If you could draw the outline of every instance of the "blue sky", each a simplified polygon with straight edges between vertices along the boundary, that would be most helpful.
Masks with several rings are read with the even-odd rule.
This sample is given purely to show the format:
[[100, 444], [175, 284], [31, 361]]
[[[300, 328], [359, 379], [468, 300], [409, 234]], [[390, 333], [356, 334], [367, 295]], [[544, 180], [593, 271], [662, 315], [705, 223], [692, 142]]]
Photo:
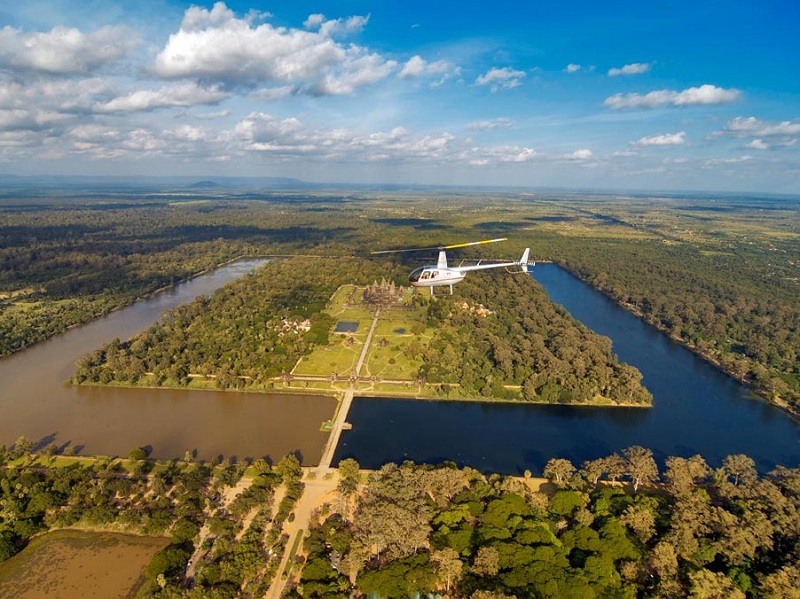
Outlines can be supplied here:
[[30, 0], [0, 9], [0, 172], [20, 174], [255, 176], [285, 176], [320, 182], [541, 186], [565, 188], [752, 191], [800, 193], [800, 7], [795, 1], [540, 2], [457, 3], [442, 1], [303, 1], [190, 3], [171, 1]]

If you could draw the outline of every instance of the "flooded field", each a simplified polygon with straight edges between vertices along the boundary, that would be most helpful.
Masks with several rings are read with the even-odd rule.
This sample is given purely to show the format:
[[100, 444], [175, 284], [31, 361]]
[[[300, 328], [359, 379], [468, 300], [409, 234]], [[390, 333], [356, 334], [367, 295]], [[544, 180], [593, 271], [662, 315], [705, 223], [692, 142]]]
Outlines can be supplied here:
[[167, 538], [147, 537], [115, 533], [63, 530], [46, 534], [33, 540], [25, 550], [0, 565], [0, 597], [23, 599], [49, 598], [56, 599], [132, 597], [143, 581], [144, 569], [155, 553], [170, 543]]

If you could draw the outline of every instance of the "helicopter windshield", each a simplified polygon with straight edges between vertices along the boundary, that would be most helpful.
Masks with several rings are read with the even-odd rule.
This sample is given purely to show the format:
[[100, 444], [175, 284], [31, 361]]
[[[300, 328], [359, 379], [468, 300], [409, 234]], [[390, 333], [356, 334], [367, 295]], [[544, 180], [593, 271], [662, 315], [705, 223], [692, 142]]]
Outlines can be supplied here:
[[425, 267], [419, 267], [410, 273], [408, 278], [410, 282], [414, 283], [419, 281], [421, 275], [425, 269]]

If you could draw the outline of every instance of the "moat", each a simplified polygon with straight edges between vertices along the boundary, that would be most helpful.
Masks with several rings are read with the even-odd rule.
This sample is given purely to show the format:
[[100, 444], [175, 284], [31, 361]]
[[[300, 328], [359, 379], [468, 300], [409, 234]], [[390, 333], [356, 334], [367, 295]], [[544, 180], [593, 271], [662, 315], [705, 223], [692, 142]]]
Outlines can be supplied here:
[[[333, 461], [353, 456], [365, 467], [376, 467], [388, 461], [453, 462], [487, 471], [516, 474], [528, 469], [538, 473], [550, 457], [566, 457], [577, 464], [636, 444], [651, 448], [660, 461], [670, 455], [689, 456], [699, 452], [715, 467], [726, 454], [749, 453], [763, 471], [777, 464], [796, 466], [800, 461], [800, 427], [784, 414], [557, 266], [538, 264], [532, 274], [550, 296], [588, 326], [613, 340], [615, 354], [640, 369], [655, 401], [652, 409], [600, 408], [486, 403], [356, 398], [348, 417], [354, 428], [343, 433]], [[0, 411], [0, 443], [11, 444], [21, 434], [41, 444], [73, 445], [86, 454], [126, 454], [134, 446], [151, 446], [155, 457], [180, 457], [189, 449], [205, 460], [218, 455], [277, 458], [291, 451], [299, 451], [306, 465], [317, 464], [327, 437], [318, 426], [333, 415], [335, 399], [318, 396], [183, 390], [64, 386], [80, 356], [115, 337], [127, 338], [151, 325], [163, 311], [212, 291], [257, 267], [261, 261], [248, 260], [226, 266], [0, 361]]]

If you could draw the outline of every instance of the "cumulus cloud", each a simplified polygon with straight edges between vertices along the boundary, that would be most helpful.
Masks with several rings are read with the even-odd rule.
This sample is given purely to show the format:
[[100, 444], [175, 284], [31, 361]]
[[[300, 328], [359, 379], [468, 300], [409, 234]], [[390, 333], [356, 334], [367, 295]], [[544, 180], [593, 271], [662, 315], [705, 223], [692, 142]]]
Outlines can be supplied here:
[[96, 104], [94, 108], [98, 112], [131, 112], [146, 111], [170, 107], [184, 107], [208, 104], [216, 104], [231, 95], [215, 87], [209, 88], [203, 88], [194, 83], [184, 83], [177, 85], [165, 87], [158, 90], [138, 90], [127, 95], [115, 98], [107, 102]]
[[581, 70], [582, 66], [578, 64], [570, 63], [565, 67], [564, 71], [568, 73], [575, 73]]
[[606, 107], [613, 109], [634, 108], [653, 108], [663, 105], [669, 105], [678, 107], [696, 105], [708, 105], [728, 103], [737, 100], [742, 93], [736, 89], [726, 89], [707, 84], [701, 86], [688, 88], [682, 91], [666, 90], [653, 91], [643, 95], [634, 93], [626, 94], [616, 94], [607, 98], [604, 103]]
[[502, 158], [503, 161], [508, 162], [523, 162], [531, 160], [536, 156], [536, 151], [531, 148], [525, 147], [518, 151], [515, 149], [511, 151]]
[[687, 143], [685, 136], [686, 136], [686, 132], [682, 131], [681, 132], [643, 137], [631, 144], [642, 147], [647, 146], [664, 146], [683, 145]]
[[402, 127], [396, 127], [390, 130], [365, 133], [343, 128], [333, 129], [316, 129], [308, 127], [297, 118], [280, 119], [265, 113], [255, 112], [236, 124], [229, 141], [238, 145], [238, 149], [250, 152], [266, 153], [284, 160], [303, 159], [362, 161], [401, 161], [420, 160], [477, 165], [528, 162], [538, 155], [533, 148], [508, 145], [489, 147], [478, 147], [465, 138], [460, 138], [448, 132], [433, 133], [420, 135], [412, 133]]
[[317, 13], [315, 14], [310, 14], [304, 23], [304, 27], [311, 29], [319, 28], [325, 20], [324, 14]]
[[729, 121], [725, 127], [725, 131], [736, 136], [759, 137], [782, 136], [791, 136], [800, 134], [800, 121], [791, 121], [771, 122], [763, 121], [752, 116], [747, 118], [741, 117], [737, 117]]
[[513, 124], [513, 120], [503, 117], [493, 119], [481, 120], [471, 122], [468, 126], [469, 130], [477, 131], [510, 128]]
[[770, 146], [761, 139], [756, 138], [744, 146], [752, 149], [763, 150], [767, 150]]
[[593, 154], [591, 150], [583, 148], [585, 149], [578, 149], [571, 153], [565, 156], [566, 158], [574, 160], [588, 160], [593, 158]]
[[355, 44], [343, 44], [334, 38], [359, 31], [367, 24], [369, 17], [357, 16], [326, 21], [323, 15], [311, 15], [306, 21], [308, 27], [316, 27], [316, 31], [273, 26], [268, 23], [257, 25], [247, 18], [239, 18], [223, 3], [219, 2], [210, 10], [198, 6], [187, 9], [179, 31], [170, 36], [165, 46], [155, 59], [153, 71], [157, 76], [168, 79], [187, 78], [211, 82], [228, 87], [273, 84], [294, 86], [298, 91], [319, 94], [349, 94], [362, 85], [368, 85], [386, 77], [396, 67], [396, 63]]
[[652, 64], [646, 63], [631, 63], [619, 68], [613, 68], [609, 69], [608, 74], [610, 76], [630, 75], [646, 73], [650, 70]]
[[86, 74], [99, 68], [113, 64], [123, 58], [127, 52], [138, 44], [139, 40], [129, 29], [119, 26], [108, 26], [87, 34], [75, 28], [55, 27], [49, 32], [24, 33], [20, 30], [7, 26], [0, 29], [0, 66], [13, 70], [24, 70], [56, 75]]
[[97, 98], [111, 94], [111, 85], [107, 80], [100, 78], [91, 78], [80, 80], [46, 78], [24, 83], [6, 80], [0, 86], [0, 129], [21, 131], [25, 130], [47, 132], [48, 135], [53, 135], [87, 116]]
[[432, 62], [425, 61], [421, 56], [415, 55], [405, 63], [398, 76], [403, 79], [414, 78], [425, 76], [434, 76], [443, 75], [453, 71], [454, 67], [449, 61], [443, 60]]
[[512, 69], [507, 66], [502, 68], [493, 68], [478, 77], [475, 82], [478, 85], [487, 85], [491, 86], [491, 91], [495, 92], [502, 88], [509, 89], [517, 87], [522, 84], [522, 79], [526, 76], [526, 72]]
[[351, 47], [352, 54], [336, 71], [325, 74], [323, 78], [310, 88], [310, 92], [315, 95], [345, 95], [352, 94], [356, 89], [379, 81], [387, 77], [397, 66], [396, 61], [385, 61], [379, 54], [369, 53], [360, 49], [356, 51]]

